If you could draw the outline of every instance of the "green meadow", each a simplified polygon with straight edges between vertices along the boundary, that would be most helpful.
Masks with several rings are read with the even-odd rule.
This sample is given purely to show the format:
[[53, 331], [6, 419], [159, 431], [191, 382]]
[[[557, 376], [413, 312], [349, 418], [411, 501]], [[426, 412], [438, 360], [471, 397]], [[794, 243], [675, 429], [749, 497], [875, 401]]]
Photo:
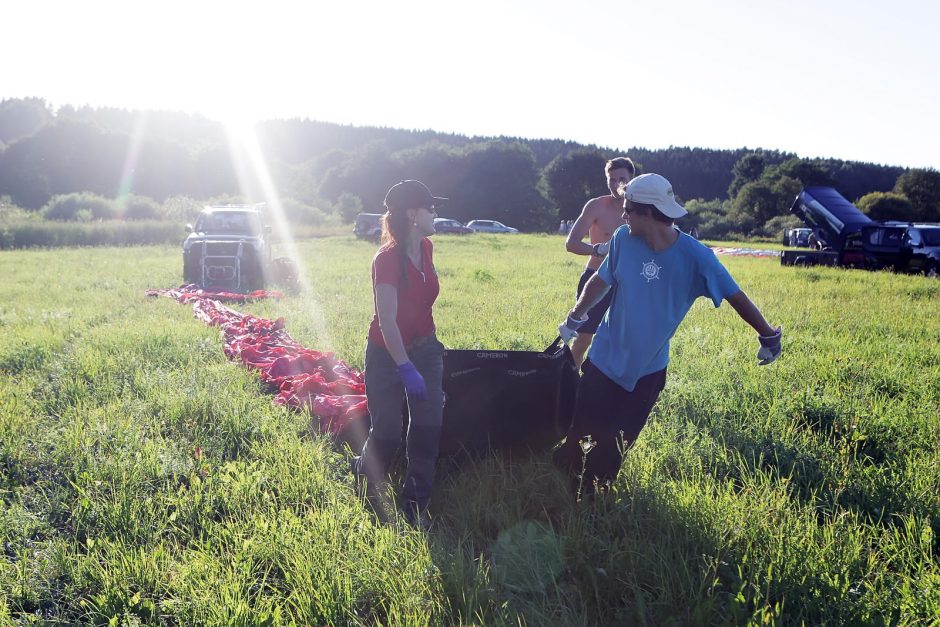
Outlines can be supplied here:
[[[755, 334], [727, 307], [698, 301], [674, 338], [667, 388], [609, 495], [574, 503], [544, 450], [522, 457], [491, 456], [461, 464], [442, 459], [432, 507], [434, 526], [427, 535], [394, 520], [380, 522], [357, 493], [348, 469], [349, 453], [317, 433], [310, 417], [274, 405], [256, 375], [224, 358], [219, 332], [192, 317], [191, 307], [166, 298], [146, 298], [144, 289], [179, 285], [182, 259], [178, 246], [0, 251], [0, 624], [638, 625], [940, 624], [940, 282], [922, 277], [825, 268], [782, 268], [775, 259], [723, 257], [722, 261], [771, 321], [784, 327], [784, 354], [771, 366], [757, 367]], [[540, 350], [550, 343], [569, 308], [584, 259], [566, 253], [560, 236], [487, 236], [435, 236], [435, 254], [442, 290], [435, 312], [439, 336], [448, 347]], [[301, 292], [233, 308], [265, 317], [284, 317], [293, 338], [361, 367], [372, 306], [369, 275], [373, 245], [344, 236], [299, 242], [296, 254], [307, 281]]]

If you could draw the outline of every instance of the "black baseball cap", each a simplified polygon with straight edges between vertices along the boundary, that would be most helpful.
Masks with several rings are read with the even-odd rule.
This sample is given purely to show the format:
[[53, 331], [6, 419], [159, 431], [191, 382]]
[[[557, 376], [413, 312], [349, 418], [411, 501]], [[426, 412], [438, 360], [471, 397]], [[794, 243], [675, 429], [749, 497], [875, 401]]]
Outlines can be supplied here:
[[392, 186], [388, 191], [383, 204], [389, 210], [400, 210], [415, 209], [424, 207], [435, 208], [438, 203], [449, 200], [446, 198], [433, 196], [427, 186], [416, 180], [404, 180]]

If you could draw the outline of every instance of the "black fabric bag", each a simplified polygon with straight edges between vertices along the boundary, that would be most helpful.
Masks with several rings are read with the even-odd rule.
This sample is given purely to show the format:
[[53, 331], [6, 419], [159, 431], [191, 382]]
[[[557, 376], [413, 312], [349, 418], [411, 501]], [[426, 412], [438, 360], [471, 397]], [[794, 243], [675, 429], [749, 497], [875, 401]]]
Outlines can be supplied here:
[[526, 351], [446, 350], [443, 357], [445, 402], [440, 452], [445, 455], [459, 452], [480, 453], [490, 449], [547, 448], [560, 440], [567, 430], [572, 419], [579, 376], [570, 350], [560, 337], [542, 352]]

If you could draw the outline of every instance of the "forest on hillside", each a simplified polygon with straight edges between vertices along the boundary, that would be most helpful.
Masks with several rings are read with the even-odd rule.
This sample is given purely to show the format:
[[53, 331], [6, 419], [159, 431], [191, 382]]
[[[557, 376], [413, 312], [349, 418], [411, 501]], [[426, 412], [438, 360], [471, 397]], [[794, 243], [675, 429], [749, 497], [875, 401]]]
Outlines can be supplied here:
[[233, 138], [222, 124], [201, 116], [169, 111], [130, 111], [121, 109], [63, 106], [53, 110], [41, 97], [0, 101], [0, 197], [5, 205], [56, 220], [125, 218], [176, 219], [169, 207], [215, 201], [262, 202], [275, 190], [291, 217], [301, 223], [331, 217], [348, 222], [360, 211], [380, 211], [384, 193], [391, 184], [406, 177], [425, 180], [435, 193], [451, 198], [444, 215], [464, 221], [476, 218], [493, 218], [529, 231], [553, 230], [561, 219], [574, 219], [587, 199], [606, 192], [603, 166], [609, 157], [631, 156], [641, 172], [657, 172], [668, 178], [691, 213], [679, 226], [696, 227], [705, 235], [776, 236], [783, 227], [796, 221], [786, 211], [801, 186], [830, 184], [874, 218], [940, 220], [940, 176], [936, 171], [832, 159], [806, 159], [772, 149], [672, 147], [658, 150], [583, 145], [561, 139], [525, 139], [513, 137], [472, 137], [421, 130], [348, 126], [304, 119], [270, 120], [256, 125], [253, 153]]

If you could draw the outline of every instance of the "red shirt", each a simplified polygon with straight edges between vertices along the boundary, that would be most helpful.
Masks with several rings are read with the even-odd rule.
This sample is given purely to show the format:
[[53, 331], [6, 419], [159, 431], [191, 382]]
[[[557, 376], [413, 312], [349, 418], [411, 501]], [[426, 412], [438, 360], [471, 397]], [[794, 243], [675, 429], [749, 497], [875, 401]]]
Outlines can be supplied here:
[[[399, 251], [396, 245], [382, 246], [374, 257], [372, 265], [373, 300], [375, 310], [375, 285], [382, 283], [397, 287], [398, 299], [396, 320], [405, 348], [416, 338], [433, 334], [435, 329], [432, 313], [432, 306], [439, 293], [439, 280], [433, 265], [432, 254], [433, 247], [429, 238], [422, 238], [421, 243], [423, 272], [418, 270], [410, 259], [406, 259], [407, 285], [402, 285]], [[374, 313], [368, 336], [370, 340], [381, 346], [386, 347], [379, 325], [378, 314]]]

